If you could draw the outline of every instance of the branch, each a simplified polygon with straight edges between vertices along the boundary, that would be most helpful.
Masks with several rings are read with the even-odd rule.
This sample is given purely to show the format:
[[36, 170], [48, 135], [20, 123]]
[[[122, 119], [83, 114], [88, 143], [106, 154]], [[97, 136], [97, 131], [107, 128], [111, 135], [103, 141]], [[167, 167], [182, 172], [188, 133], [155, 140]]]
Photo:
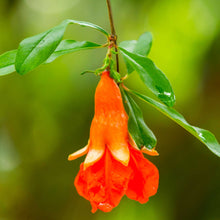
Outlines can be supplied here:
[[115, 39], [112, 41], [114, 41], [116, 56], [116, 64], [117, 72], [119, 72], [119, 59], [118, 55], [117, 42], [117, 37], [114, 25], [112, 12], [110, 0], [106, 0], [108, 9], [109, 21], [110, 21], [111, 33], [112, 37], [111, 35], [111, 39]]

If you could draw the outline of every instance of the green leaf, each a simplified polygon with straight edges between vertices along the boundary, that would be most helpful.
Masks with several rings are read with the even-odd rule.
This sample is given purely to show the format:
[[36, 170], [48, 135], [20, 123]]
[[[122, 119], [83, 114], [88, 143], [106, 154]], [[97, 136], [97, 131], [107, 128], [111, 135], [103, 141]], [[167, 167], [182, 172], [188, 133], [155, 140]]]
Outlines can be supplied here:
[[98, 26], [94, 24], [88, 22], [78, 21], [67, 19], [68, 20], [64, 20], [61, 24], [42, 33], [25, 39], [20, 43], [17, 54], [15, 63], [16, 71], [20, 74], [22, 75], [27, 73], [46, 61], [56, 49], [63, 37], [65, 31], [68, 24], [78, 24], [84, 27], [90, 27], [95, 29], [99, 31], [108, 36], [108, 34], [105, 30]]
[[9, 51], [1, 55], [0, 56], [0, 76], [9, 74], [15, 71], [15, 67], [14, 64], [17, 51], [18, 50], [11, 50], [13, 51]]
[[129, 41], [123, 41], [119, 43], [119, 46], [130, 52], [133, 52], [134, 53], [136, 45], [137, 45], [137, 41], [135, 40], [131, 40]]
[[80, 75], [84, 75], [88, 73], [94, 73], [95, 75], [95, 71], [89, 70], [87, 70], [82, 72], [81, 71]]
[[112, 69], [110, 72], [110, 77], [114, 79], [116, 82], [116, 83], [120, 83], [121, 81], [121, 75], [116, 71]]
[[[65, 40], [63, 40], [59, 45], [57, 48], [51, 55], [44, 63], [50, 63], [60, 56], [66, 54], [78, 51], [80, 50], [91, 49], [102, 47], [102, 45], [91, 42], [85, 41]], [[16, 71], [15, 68], [14, 64], [15, 62], [17, 50], [13, 50], [0, 55], [0, 76], [3, 75], [9, 74], [15, 71]]]
[[107, 32], [101, 27], [95, 24], [89, 22], [81, 21], [74, 20], [70, 19], [67, 19], [69, 20], [65, 20], [70, 24], [77, 24], [83, 27], [89, 27], [95, 29], [99, 31], [108, 37], [109, 35], [109, 33]]
[[148, 127], [145, 123], [144, 120], [142, 112], [138, 105], [135, 102], [124, 89], [121, 89], [123, 94], [125, 98], [126, 104], [128, 105], [129, 111], [128, 130], [138, 147], [141, 148], [145, 146], [145, 147], [149, 149], [153, 149], [155, 146], [157, 142], [156, 138], [153, 133]]
[[[133, 52], [137, 43], [137, 41], [133, 40], [129, 41], [124, 41], [119, 44], [119, 46], [125, 49], [130, 52]], [[131, 74], [134, 70], [134, 69], [130, 63], [130, 61], [123, 56], [125, 64], [126, 64], [128, 74]]]
[[19, 74], [23, 75], [31, 70], [32, 70], [47, 60], [49, 57], [55, 50], [59, 44], [63, 37], [66, 27], [68, 23], [65, 21], [59, 25], [47, 31], [32, 37], [24, 39], [20, 44], [18, 50], [15, 63], [16, 70]]
[[[124, 41], [119, 44], [119, 46], [132, 53], [138, 54], [139, 55], [146, 56], [149, 54], [152, 44], [152, 36], [150, 32], [145, 32], [145, 33], [141, 35], [137, 41], [136, 40]], [[126, 59], [124, 59], [127, 67], [128, 74], [132, 73], [134, 70], [134, 69], [129, 63]]]
[[149, 58], [132, 53], [131, 53], [124, 49], [120, 47], [119, 48], [124, 56], [124, 57], [132, 66], [137, 72], [139, 75], [141, 79], [150, 90], [164, 103], [168, 106], [173, 106], [175, 103], [175, 96], [173, 90], [169, 81], [163, 72], [155, 66], [155, 65]]
[[161, 112], [175, 122], [185, 129], [190, 133], [193, 135], [204, 144], [215, 154], [220, 157], [220, 145], [214, 135], [210, 131], [206, 130], [190, 125], [182, 115], [174, 109], [170, 107], [168, 107], [148, 97], [137, 92], [130, 90], [131, 94], [132, 93], [144, 101], [148, 103]]
[[87, 41], [83, 41], [67, 40], [63, 40], [56, 49], [46, 61], [45, 63], [50, 63], [60, 56], [62, 56], [62, 55], [74, 52], [81, 50], [90, 49], [99, 48], [97, 47], [102, 47], [102, 45]]
[[140, 36], [135, 47], [133, 52], [136, 54], [145, 56], [149, 56], [148, 55], [152, 46], [152, 34], [150, 32], [146, 32]]

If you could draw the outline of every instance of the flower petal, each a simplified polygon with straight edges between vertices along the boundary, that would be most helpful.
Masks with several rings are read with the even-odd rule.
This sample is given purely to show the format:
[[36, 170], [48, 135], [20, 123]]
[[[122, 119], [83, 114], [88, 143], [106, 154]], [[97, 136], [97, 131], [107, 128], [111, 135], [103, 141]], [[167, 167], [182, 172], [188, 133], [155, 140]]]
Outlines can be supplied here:
[[150, 149], [152, 150], [145, 148], [147, 147], [142, 147], [141, 150], [141, 152], [147, 154], [151, 156], [159, 156], [159, 153], [154, 149]]
[[128, 190], [127, 188], [126, 195], [131, 199], [133, 199], [138, 201], [141, 203], [145, 203], [148, 201], [149, 197], [154, 195], [157, 191], [159, 179], [159, 174], [158, 170], [155, 165], [146, 159], [140, 151], [130, 147], [131, 157], [129, 165], [133, 170], [133, 174], [128, 185]]
[[107, 145], [113, 156], [113, 157], [124, 165], [127, 166], [129, 162], [130, 158], [130, 153], [128, 145], [129, 135], [128, 137], [127, 122], [127, 116], [125, 112], [120, 112], [120, 115], [117, 111], [115, 113], [111, 115], [110, 122], [108, 127], [106, 130], [106, 137]]
[[68, 159], [69, 161], [74, 160], [88, 153], [88, 145], [87, 145], [83, 148], [82, 148], [79, 150], [68, 156]]
[[108, 147], [111, 152], [111, 153], [115, 159], [122, 163], [125, 166], [127, 166], [129, 162], [130, 158], [130, 154], [128, 146], [128, 144], [120, 142], [112, 142]]
[[89, 200], [92, 206], [92, 210], [93, 214], [97, 209], [103, 210], [101, 211], [107, 212], [111, 211], [114, 207], [118, 205], [122, 197], [126, 192], [130, 176], [132, 171], [130, 167], [123, 166], [122, 164], [113, 158], [108, 149], [106, 149], [104, 156], [96, 163], [94, 165], [90, 166], [85, 170], [83, 168], [83, 164], [81, 164], [79, 172], [75, 180], [75, 186], [79, 194], [85, 198], [85, 199]]
[[90, 166], [91, 166], [99, 160], [100, 160], [103, 155], [105, 151], [105, 146], [101, 145], [90, 145], [89, 148], [88, 153], [84, 162], [84, 169], [85, 169]]

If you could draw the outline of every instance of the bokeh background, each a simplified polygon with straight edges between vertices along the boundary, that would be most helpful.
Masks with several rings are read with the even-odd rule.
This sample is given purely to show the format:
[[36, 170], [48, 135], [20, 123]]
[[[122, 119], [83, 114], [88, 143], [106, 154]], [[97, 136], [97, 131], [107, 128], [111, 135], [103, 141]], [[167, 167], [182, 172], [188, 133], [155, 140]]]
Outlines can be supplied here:
[[[67, 162], [67, 155], [86, 145], [89, 135], [89, 130], [94, 111], [94, 92], [99, 78], [91, 74], [80, 76], [81, 71], [100, 67], [105, 54], [105, 49], [98, 49], [89, 51], [83, 51], [61, 57], [51, 64], [41, 66], [25, 76], [21, 76], [15, 73], [0, 78], [0, 220], [63, 220], [78, 219], [105, 220], [138, 219], [161, 220], [179, 220], [183, 219], [220, 220], [220, 160], [201, 143], [183, 129], [144, 103], [137, 101], [142, 107], [146, 121], [157, 137], [158, 141], [157, 150], [161, 153], [159, 157], [149, 159], [155, 163], [160, 172], [160, 183], [158, 193], [147, 203], [143, 205], [124, 197], [118, 207], [108, 214], [99, 211], [95, 214], [91, 214], [89, 202], [80, 197], [73, 186], [73, 182], [83, 158], [73, 162]], [[220, 0], [112, 0], [112, 4], [118, 37], [119, 41], [137, 39], [144, 31], [151, 31], [154, 37], [152, 50], [150, 56], [161, 69], [166, 73], [172, 84], [176, 95], [177, 101], [175, 108], [181, 112], [191, 124], [211, 130], [220, 141]], [[100, 25], [109, 30], [109, 26], [106, 5], [104, 0], [0, 0], [0, 53], [16, 48], [23, 38], [34, 35], [54, 26], [67, 18], [89, 21]], [[65, 39], [88, 40], [104, 44], [105, 38], [97, 31], [70, 25], [65, 35]], [[127, 85], [139, 91], [149, 94], [135, 72], [127, 81]], [[121, 61], [121, 72], [125, 73], [125, 68]]]

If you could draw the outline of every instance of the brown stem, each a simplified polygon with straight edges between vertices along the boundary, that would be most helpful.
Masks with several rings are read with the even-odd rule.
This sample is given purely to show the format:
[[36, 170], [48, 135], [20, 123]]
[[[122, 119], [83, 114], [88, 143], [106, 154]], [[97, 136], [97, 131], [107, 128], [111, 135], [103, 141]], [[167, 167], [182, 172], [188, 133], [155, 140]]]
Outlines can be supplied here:
[[116, 34], [114, 25], [112, 12], [110, 0], [106, 0], [107, 4], [108, 11], [110, 24], [111, 30], [111, 39], [115, 39], [112, 41], [114, 41], [116, 56], [116, 64], [117, 72], [119, 72], [119, 59], [117, 45], [117, 36]]
[[109, 18], [111, 29], [111, 34], [114, 35], [115, 35], [115, 30], [114, 25], [112, 12], [110, 0], [107, 0], [107, 4], [108, 10]]

